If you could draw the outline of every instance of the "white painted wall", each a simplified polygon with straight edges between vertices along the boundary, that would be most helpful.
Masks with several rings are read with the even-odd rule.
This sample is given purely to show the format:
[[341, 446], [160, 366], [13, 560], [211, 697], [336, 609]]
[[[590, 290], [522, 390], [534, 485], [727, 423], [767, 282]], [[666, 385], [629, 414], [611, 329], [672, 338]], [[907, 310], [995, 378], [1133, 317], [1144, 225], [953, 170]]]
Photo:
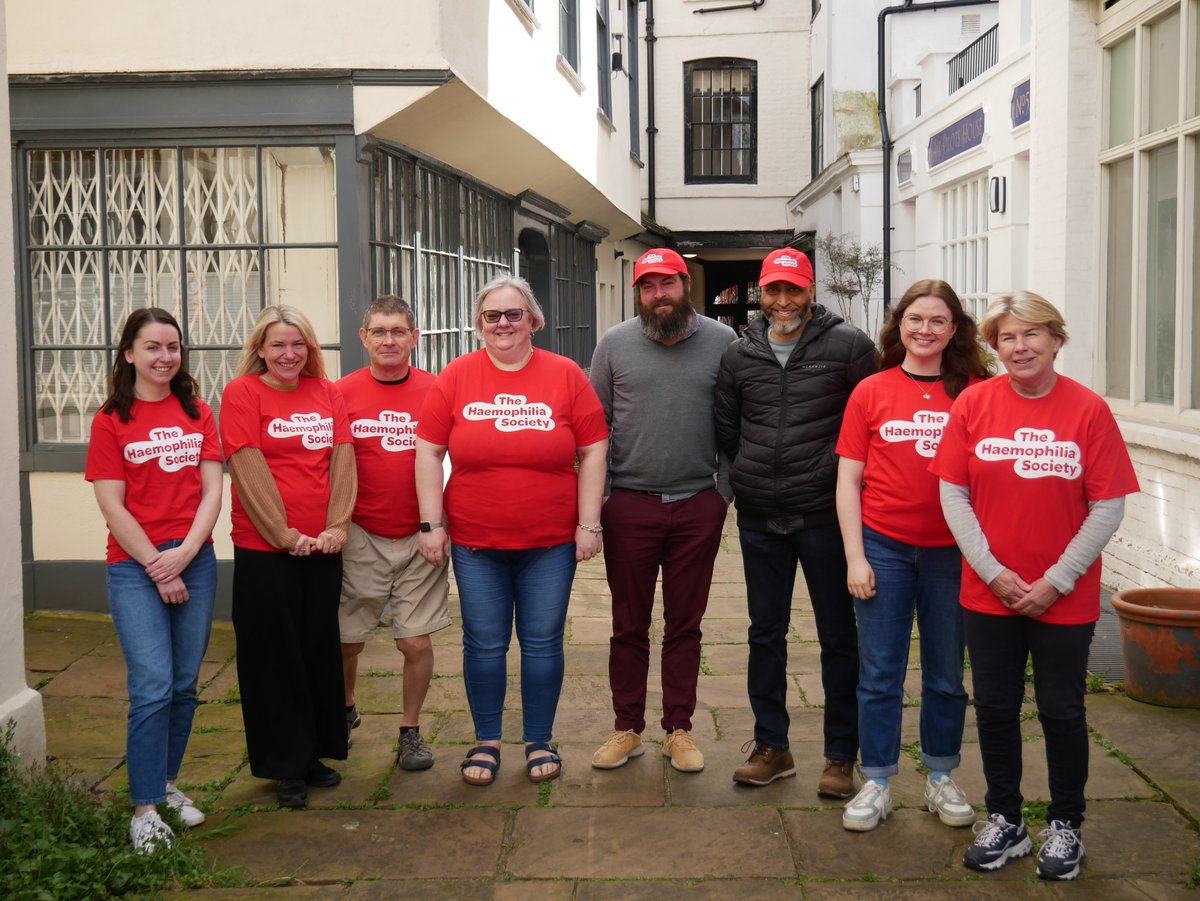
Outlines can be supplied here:
[[[0, 732], [11, 722], [15, 725], [14, 747], [24, 766], [40, 765], [45, 758], [45, 730], [41, 695], [27, 685], [25, 676], [19, 475], [17, 431], [14, 427], [0, 430], [0, 534], [5, 538], [0, 544]], [[0, 322], [4, 323], [3, 337], [0, 341], [0, 367], [11, 390], [0, 393], [0, 422], [17, 423], [20, 411], [17, 392], [11, 389], [16, 384], [17, 356], [12, 216], [0, 216]], [[0, 208], [12, 209], [11, 156], [7, 155], [0, 169]], [[7, 83], [0, 97], [0, 145], [8, 146], [10, 140]], [[4, 45], [0, 42], [0, 71], [4, 71]], [[4, 12], [4, 0], [0, 0], [0, 18]]]

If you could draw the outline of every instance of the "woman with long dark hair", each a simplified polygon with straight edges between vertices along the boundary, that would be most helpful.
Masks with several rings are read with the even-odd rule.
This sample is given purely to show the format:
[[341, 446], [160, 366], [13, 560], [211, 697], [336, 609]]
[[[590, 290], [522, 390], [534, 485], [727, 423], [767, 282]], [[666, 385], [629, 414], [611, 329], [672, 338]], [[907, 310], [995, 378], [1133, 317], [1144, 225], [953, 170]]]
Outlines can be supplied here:
[[127, 765], [133, 813], [129, 837], [136, 850], [149, 853], [171, 842], [174, 834], [155, 809], [161, 802], [176, 810], [186, 826], [198, 825], [206, 818], [175, 785], [193, 723], [199, 668], [209, 640], [216, 583], [216, 564], [210, 536], [220, 508], [222, 488], [221, 450], [211, 409], [197, 396], [196, 383], [188, 373], [180, 326], [169, 312], [155, 307], [132, 312], [125, 323], [111, 373], [110, 393], [92, 423], [86, 471], [109, 529], [107, 579], [109, 601], [128, 673]]
[[890, 777], [898, 774], [903, 693], [914, 613], [920, 633], [922, 689], [920, 716], [922, 763], [930, 771], [925, 790], [926, 806], [949, 826], [970, 826], [975, 812], [949, 775], [959, 764], [967, 695], [963, 687], [964, 637], [958, 597], [962, 558], [941, 512], [937, 480], [928, 470], [955, 397], [969, 384], [989, 377], [988, 361], [977, 339], [976, 326], [949, 283], [924, 279], [911, 286], [892, 311], [881, 335], [882, 370], [859, 384], [849, 400], [836, 450], [839, 457], [837, 507], [848, 567], [847, 584], [854, 601], [859, 640], [860, 665], [858, 694], [861, 767], [866, 783], [843, 812], [843, 827], [853, 831], [870, 831], [891, 812]]

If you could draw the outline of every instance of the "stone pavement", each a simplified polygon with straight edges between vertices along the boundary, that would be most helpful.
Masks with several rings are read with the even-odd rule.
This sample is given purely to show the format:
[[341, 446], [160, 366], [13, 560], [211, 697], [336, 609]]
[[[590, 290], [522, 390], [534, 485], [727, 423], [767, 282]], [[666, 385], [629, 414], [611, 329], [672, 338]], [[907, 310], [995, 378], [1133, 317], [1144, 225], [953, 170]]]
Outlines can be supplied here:
[[[494, 786], [466, 787], [457, 766], [473, 735], [462, 682], [461, 633], [456, 625], [436, 635], [436, 671], [421, 725], [438, 758], [432, 770], [413, 774], [394, 768], [403, 660], [382, 628], [361, 657], [358, 705], [364, 716], [338, 788], [310, 790], [310, 809], [284, 812], [274, 806], [274, 784], [254, 779], [246, 768], [231, 628], [217, 624], [201, 675], [201, 704], [180, 783], [210, 816], [193, 834], [216, 867], [242, 867], [246, 888], [182, 893], [209, 898], [456, 898], [602, 901], [609, 898], [873, 899], [1077, 897], [1127, 899], [1198, 897], [1184, 885], [1200, 877], [1199, 712], [1145, 706], [1111, 691], [1088, 696], [1089, 720], [1094, 731], [1083, 878], [1076, 884], [1039, 883], [1032, 856], [985, 877], [964, 869], [960, 861], [972, 831], [945, 827], [923, 809], [916, 706], [905, 710], [901, 774], [892, 782], [896, 813], [874, 833], [852, 834], [840, 828], [840, 806], [814, 793], [822, 762], [819, 648], [802, 578], [798, 578], [789, 665], [792, 748], [799, 776], [757, 790], [735, 786], [730, 779], [753, 729], [745, 687], [747, 622], [741, 561], [731, 517], [717, 565], [704, 635], [695, 735], [708, 763], [703, 774], [677, 774], [661, 756], [658, 726], [647, 728], [648, 752], [617, 771], [594, 771], [589, 756], [612, 728], [607, 682], [609, 595], [599, 559], [580, 567], [569, 612], [565, 682], [556, 729], [566, 767], [560, 781], [536, 787], [525, 779], [518, 710], [506, 714], [503, 764]], [[67, 761], [101, 790], [124, 791], [124, 667], [110, 620], [74, 614], [37, 614], [25, 619], [28, 680], [44, 694], [50, 755]], [[1045, 761], [1031, 705], [1023, 789], [1036, 814], [1048, 795]], [[971, 710], [957, 780], [971, 801], [981, 806], [984, 787]], [[519, 705], [518, 654], [513, 643], [509, 705]], [[906, 686], [914, 706], [920, 697], [916, 647]], [[661, 703], [656, 658], [651, 669], [650, 708]]]

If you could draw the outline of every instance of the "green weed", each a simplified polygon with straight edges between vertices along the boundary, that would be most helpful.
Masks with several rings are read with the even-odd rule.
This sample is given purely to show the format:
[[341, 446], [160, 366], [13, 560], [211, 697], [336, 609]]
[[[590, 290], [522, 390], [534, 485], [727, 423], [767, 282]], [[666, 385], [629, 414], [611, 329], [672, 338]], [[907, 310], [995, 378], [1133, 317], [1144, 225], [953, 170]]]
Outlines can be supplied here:
[[[180, 835], [173, 848], [154, 855], [139, 854], [132, 849], [128, 837], [130, 809], [112, 797], [94, 794], [72, 772], [53, 764], [41, 769], [23, 771], [12, 745], [12, 724], [0, 740], [0, 861], [0, 897], [14, 901], [123, 898], [132, 895], [158, 896], [162, 891], [182, 887], [194, 888], [239, 885], [242, 879], [232, 870], [213, 872], [198, 849], [187, 835]], [[178, 819], [168, 810], [167, 820], [178, 827]]]

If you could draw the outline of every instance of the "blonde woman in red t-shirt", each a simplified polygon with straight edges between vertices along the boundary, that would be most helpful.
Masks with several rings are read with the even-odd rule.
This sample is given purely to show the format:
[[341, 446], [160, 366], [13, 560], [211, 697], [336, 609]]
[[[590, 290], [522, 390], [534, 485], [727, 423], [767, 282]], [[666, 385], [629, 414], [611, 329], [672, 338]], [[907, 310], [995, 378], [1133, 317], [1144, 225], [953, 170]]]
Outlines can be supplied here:
[[[499, 768], [502, 718], [507, 680], [506, 659], [514, 624], [521, 650], [521, 700], [527, 776], [535, 783], [559, 778], [563, 762], [550, 743], [563, 676], [563, 630], [576, 563], [597, 555], [601, 546], [600, 510], [606, 470], [608, 432], [601, 402], [577, 363], [532, 345], [532, 334], [545, 324], [542, 313], [525, 279], [504, 276], [487, 283], [476, 298], [473, 320], [485, 346], [452, 362], [438, 377], [425, 400], [417, 429], [416, 474], [420, 516], [419, 550], [436, 567], [452, 558], [462, 615], [464, 676], [477, 742], [461, 765], [463, 780], [472, 785], [491, 785]], [[443, 496], [442, 461], [448, 450], [453, 464], [448, 485]]]
[[292, 306], [274, 305], [264, 308], [244, 348], [233, 379], [223, 394], [220, 429], [233, 485], [232, 514], [234, 557], [232, 616], [237, 645], [237, 668], [251, 774], [276, 781], [278, 802], [283, 807], [306, 807], [308, 786], [329, 787], [340, 783], [341, 775], [320, 760], [347, 758], [338, 616], [342, 573], [341, 554], [355, 502], [357, 482], [353, 443], [342, 394], [328, 381], [316, 335], [306, 316]]
[[971, 826], [976, 814], [950, 776], [959, 763], [967, 696], [963, 686], [964, 636], [958, 599], [962, 558], [940, 509], [937, 480], [928, 470], [954, 399], [966, 386], [989, 376], [986, 359], [977, 338], [976, 326], [949, 283], [924, 279], [911, 286], [892, 311], [881, 335], [882, 371], [860, 383], [850, 397], [836, 450], [839, 457], [837, 505], [858, 629], [860, 665], [858, 695], [861, 769], [867, 782], [843, 810], [843, 826], [850, 831], [871, 831], [892, 811], [889, 779], [898, 773], [904, 688], [914, 612], [920, 633], [922, 691], [920, 713], [922, 763], [929, 771], [925, 789], [925, 803], [947, 826]]
[[135, 850], [149, 854], [170, 843], [174, 834], [156, 811], [164, 801], [188, 827], [203, 823], [206, 817], [175, 785], [193, 725], [199, 669], [209, 640], [216, 584], [216, 563], [210, 536], [220, 508], [222, 488], [221, 451], [211, 410], [197, 395], [196, 383], [187, 371], [180, 327], [170, 312], [146, 307], [128, 316], [114, 357], [109, 395], [93, 420], [86, 472], [110, 531], [106, 575], [110, 607], [126, 664], [129, 701], [126, 759], [133, 812], [129, 833]]

